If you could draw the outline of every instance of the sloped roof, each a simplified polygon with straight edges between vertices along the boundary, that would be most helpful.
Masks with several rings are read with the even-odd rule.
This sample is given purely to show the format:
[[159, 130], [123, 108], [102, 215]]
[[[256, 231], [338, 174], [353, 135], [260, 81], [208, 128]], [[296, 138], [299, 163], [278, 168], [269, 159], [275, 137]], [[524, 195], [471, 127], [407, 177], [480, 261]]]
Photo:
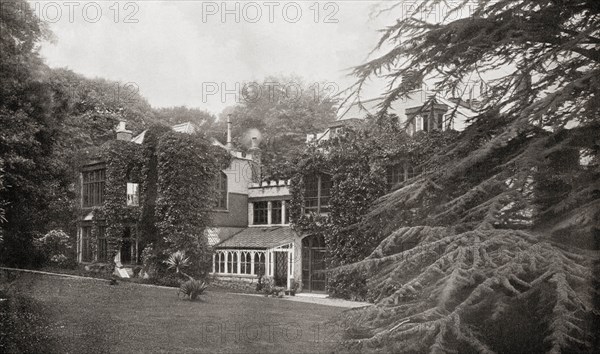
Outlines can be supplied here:
[[230, 238], [216, 245], [215, 248], [236, 248], [241, 249], [245, 248], [254, 249], [266, 249], [276, 247], [293, 242], [296, 237], [296, 233], [288, 226], [283, 226], [279, 227], [249, 227], [236, 234]]
[[181, 133], [184, 133], [191, 134], [195, 132], [195, 128], [193, 124], [190, 122], [184, 122], [186, 123], [177, 124], [172, 126], [173, 131]]

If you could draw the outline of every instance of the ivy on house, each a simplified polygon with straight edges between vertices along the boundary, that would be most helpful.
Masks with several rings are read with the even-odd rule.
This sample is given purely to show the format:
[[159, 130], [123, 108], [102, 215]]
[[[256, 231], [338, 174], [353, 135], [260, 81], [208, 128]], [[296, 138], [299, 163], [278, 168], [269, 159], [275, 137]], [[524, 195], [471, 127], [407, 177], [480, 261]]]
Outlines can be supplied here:
[[210, 144], [208, 140], [200, 138], [196, 135], [185, 135], [173, 132], [167, 132], [160, 137], [157, 147], [157, 168], [158, 172], [156, 210], [157, 227], [162, 241], [162, 246], [170, 252], [182, 250], [193, 259], [190, 272], [193, 276], [205, 276], [210, 268], [211, 258], [211, 252], [203, 232], [210, 222], [210, 213], [217, 201], [217, 195], [214, 186], [215, 179], [221, 169], [228, 164], [229, 156], [224, 150]]
[[[455, 132], [442, 132], [431, 134], [417, 134], [414, 138], [406, 134], [395, 115], [386, 115], [378, 118], [369, 117], [363, 127], [358, 129], [345, 128], [343, 133], [316, 146], [309, 146], [294, 164], [294, 172], [291, 179], [291, 214], [292, 226], [302, 234], [323, 236], [327, 247], [326, 260], [330, 269], [362, 260], [372, 252], [386, 235], [384, 232], [375, 232], [362, 226], [361, 221], [369, 212], [374, 202], [387, 193], [386, 167], [406, 161], [417, 167], [425, 163], [427, 157], [453, 139]], [[332, 183], [329, 214], [304, 213], [303, 209], [304, 203], [304, 182], [307, 176], [324, 173], [331, 175]], [[331, 296], [363, 300], [367, 297], [366, 282], [366, 273], [359, 271], [334, 270], [329, 274], [327, 287]]]
[[[104, 161], [106, 169], [104, 205], [93, 208], [92, 238], [97, 240], [100, 226], [105, 226], [109, 258], [114, 257], [120, 248], [125, 229], [129, 227], [139, 242], [139, 251], [140, 256], [145, 246], [152, 250], [155, 268], [162, 268], [161, 261], [170, 253], [177, 250], [182, 250], [193, 257], [195, 266], [192, 273], [200, 276], [205, 273], [210, 253], [203, 235], [205, 227], [210, 224], [210, 212], [215, 202], [213, 184], [219, 170], [229, 163], [229, 155], [222, 149], [215, 147], [201, 134], [185, 134], [173, 132], [167, 127], [156, 125], [146, 130], [144, 143], [140, 145], [125, 141], [116, 140], [82, 153], [78, 160], [82, 165], [92, 160]], [[126, 198], [127, 194], [127, 183], [139, 183], [141, 193], [139, 206], [128, 206]], [[96, 242], [91, 242], [92, 252], [97, 255]]]

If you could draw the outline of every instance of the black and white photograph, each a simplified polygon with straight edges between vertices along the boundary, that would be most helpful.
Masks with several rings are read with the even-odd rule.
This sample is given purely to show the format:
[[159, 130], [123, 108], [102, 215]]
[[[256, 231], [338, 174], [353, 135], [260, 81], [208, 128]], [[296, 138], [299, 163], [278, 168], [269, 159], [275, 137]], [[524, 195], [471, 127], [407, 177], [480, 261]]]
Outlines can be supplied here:
[[0, 0], [0, 353], [460, 353], [600, 353], [600, 0], [214, 0]]

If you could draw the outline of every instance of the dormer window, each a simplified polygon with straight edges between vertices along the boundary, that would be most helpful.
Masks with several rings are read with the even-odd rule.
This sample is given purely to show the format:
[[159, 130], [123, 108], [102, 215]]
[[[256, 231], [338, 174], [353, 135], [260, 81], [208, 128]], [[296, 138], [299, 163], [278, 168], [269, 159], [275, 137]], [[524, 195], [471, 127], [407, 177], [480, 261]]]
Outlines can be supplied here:
[[320, 174], [318, 175], [312, 175], [305, 178], [304, 203], [305, 212], [325, 213], [329, 212], [329, 205], [330, 193], [332, 186], [332, 181], [330, 176], [326, 174]]
[[227, 186], [227, 176], [224, 172], [220, 172], [215, 183], [215, 188], [218, 194], [217, 198], [217, 204], [215, 209], [220, 210], [227, 210], [228, 195]]

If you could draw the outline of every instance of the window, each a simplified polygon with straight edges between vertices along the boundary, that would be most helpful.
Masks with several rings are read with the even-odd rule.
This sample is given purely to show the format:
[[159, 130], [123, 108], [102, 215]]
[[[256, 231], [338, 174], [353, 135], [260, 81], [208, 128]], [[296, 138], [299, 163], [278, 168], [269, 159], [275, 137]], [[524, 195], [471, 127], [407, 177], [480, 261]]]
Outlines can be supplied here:
[[227, 268], [227, 273], [237, 273], [237, 263], [238, 265], [237, 253], [233, 252], [228, 252], [227, 256], [227, 260], [228, 264], [227, 263], [228, 270]]
[[255, 253], [255, 260], [254, 258], [255, 263], [254, 274], [257, 275], [262, 276], [260, 275], [265, 275], [265, 254], [261, 252], [262, 253]]
[[215, 271], [218, 273], [224, 273], [225, 271], [225, 254], [222, 252], [218, 252], [217, 254], [216, 252], [215, 263], [216, 261]]
[[82, 207], [88, 207], [99, 206], [103, 204], [104, 200], [105, 176], [105, 169], [103, 168], [99, 169], [98, 168], [82, 172]]
[[106, 262], [109, 260], [108, 249], [108, 241], [106, 237], [106, 227], [104, 226], [99, 226], [98, 229], [98, 255], [97, 260], [100, 262]]
[[417, 132], [423, 130], [423, 118], [420, 116], [416, 116], [415, 119], [415, 132]]
[[84, 262], [91, 262], [92, 260], [92, 251], [90, 241], [91, 243], [91, 233], [92, 229], [91, 226], [85, 226], [81, 228], [81, 261]]
[[253, 205], [253, 224], [256, 225], [266, 225], [268, 222], [268, 202], [264, 201], [265, 202], [254, 202]]
[[332, 181], [330, 176], [325, 174], [320, 175], [310, 176], [305, 179], [304, 206], [306, 212], [325, 213], [329, 211], [329, 205], [330, 193], [332, 185]]
[[227, 210], [228, 193], [227, 190], [227, 176], [224, 172], [220, 172], [215, 183], [215, 188], [218, 194], [217, 199], [217, 204], [215, 209], [220, 210]]
[[401, 182], [405, 182], [405, 165], [403, 164], [396, 164], [398, 165], [388, 166], [387, 169], [387, 173], [386, 177], [388, 188], [388, 190], [390, 190], [396, 185]]
[[402, 163], [386, 167], [386, 178], [388, 190], [390, 190], [396, 185], [401, 182], [403, 182], [416, 176], [419, 174], [417, 168], [412, 166], [410, 163]]
[[271, 224], [282, 224], [282, 201], [274, 201], [270, 204], [272, 204], [271, 221]]
[[285, 202], [285, 217], [284, 224], [289, 224], [290, 222], [290, 209], [289, 211], [290, 202], [291, 201], [287, 200]]
[[252, 256], [250, 252], [242, 252], [241, 255], [241, 274], [251, 274], [251, 268], [252, 260], [251, 256]]
[[138, 183], [127, 183], [127, 206], [139, 206], [139, 187]]

